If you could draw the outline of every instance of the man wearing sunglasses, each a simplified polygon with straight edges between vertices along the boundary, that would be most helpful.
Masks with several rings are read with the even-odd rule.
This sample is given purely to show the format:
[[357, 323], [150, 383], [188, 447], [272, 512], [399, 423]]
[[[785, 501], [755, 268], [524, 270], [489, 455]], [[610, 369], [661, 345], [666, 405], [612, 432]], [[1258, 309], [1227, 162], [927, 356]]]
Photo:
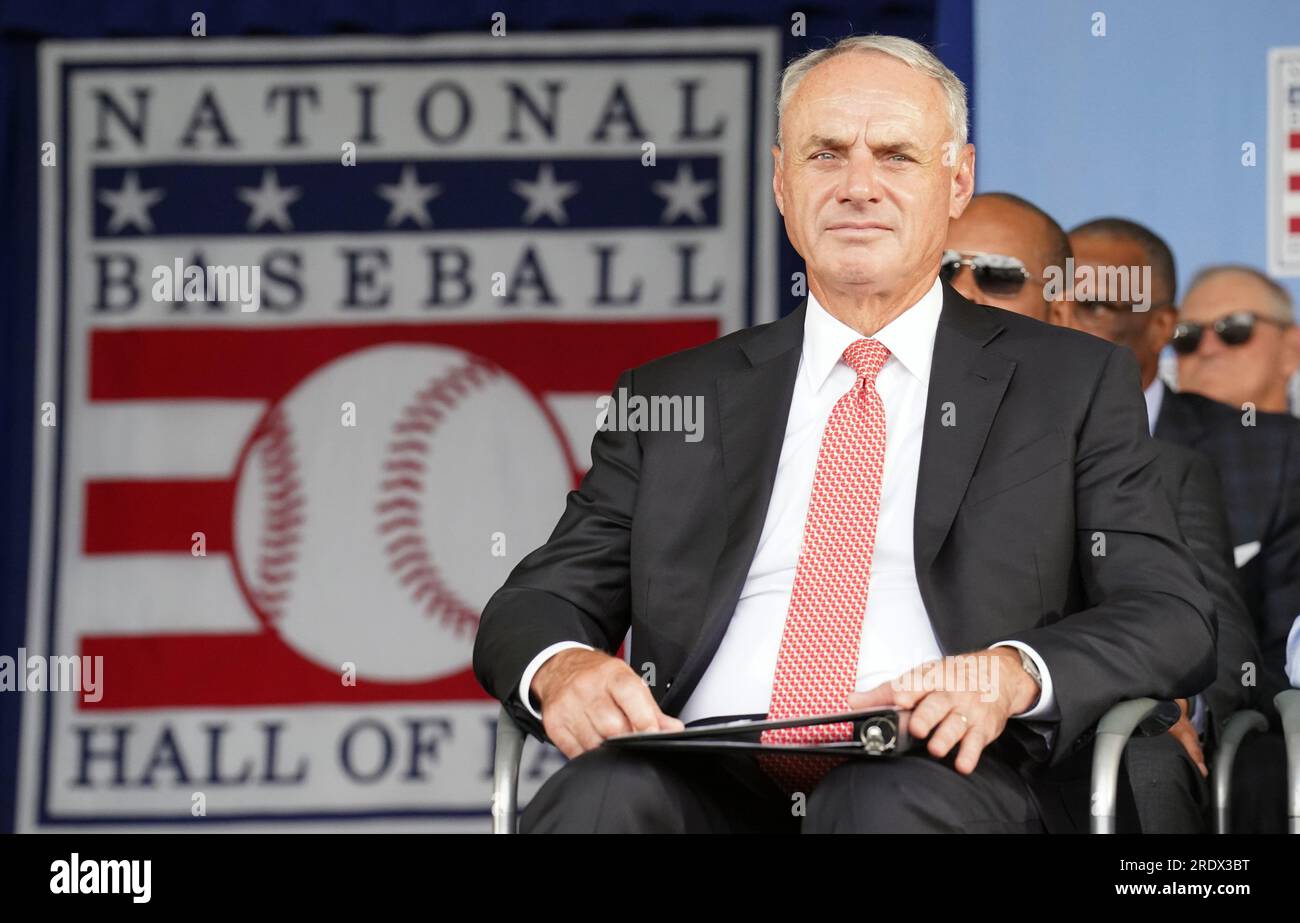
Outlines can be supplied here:
[[1022, 198], [1008, 193], [996, 192], [976, 195], [961, 217], [950, 222], [939, 275], [972, 301], [1006, 309], [1042, 321], [1048, 320], [1049, 304], [1044, 295], [1046, 270], [1050, 266], [1064, 267], [1070, 254], [1068, 237], [1058, 223], [1047, 214]]
[[[1259, 660], [1240, 665], [1239, 672], [1253, 699], [1250, 705], [1263, 711], [1280, 731], [1273, 696], [1290, 685], [1285, 673], [1287, 637], [1300, 609], [1300, 422], [1284, 414], [1261, 412], [1254, 415], [1193, 392], [1184, 383], [1181, 391], [1170, 390], [1157, 375], [1160, 352], [1177, 325], [1175, 260], [1167, 244], [1149, 228], [1123, 218], [1099, 218], [1074, 228], [1069, 235], [1077, 267], [1150, 265], [1152, 274], [1151, 309], [1142, 313], [1119, 301], [1072, 302], [1062, 318], [1071, 325], [1130, 346], [1138, 358], [1153, 436], [1199, 450], [1214, 463], [1222, 486], [1239, 585], [1254, 626], [1260, 652]], [[1239, 755], [1233, 788], [1245, 798], [1235, 803], [1234, 820], [1240, 831], [1280, 832], [1285, 808], [1279, 759], [1280, 733], [1250, 738]]]
[[1288, 385], [1300, 362], [1300, 331], [1295, 326], [1291, 299], [1286, 289], [1250, 266], [1221, 265], [1204, 268], [1194, 279], [1180, 308], [1171, 344], [1178, 357], [1179, 387], [1237, 407], [1250, 403], [1259, 411], [1289, 413]]
[[[1212, 596], [1219, 622], [1218, 675], [1213, 686], [1195, 700], [1179, 699], [1183, 715], [1167, 734], [1133, 740], [1126, 749], [1125, 760], [1143, 833], [1200, 833], [1206, 831], [1205, 812], [1210, 800], [1200, 733], [1207, 726], [1207, 713], [1226, 717], [1247, 704], [1247, 693], [1239, 680], [1239, 663], [1259, 658], [1252, 624], [1237, 586], [1222, 496], [1214, 466], [1204, 455], [1174, 443], [1154, 440], [1161, 479], [1181, 532], [1196, 558], [1202, 581]], [[1050, 266], [1064, 271], [1072, 254], [1067, 234], [1051, 216], [1023, 198], [1004, 193], [987, 193], [974, 197], [965, 214], [950, 223], [942, 270], [964, 296], [1044, 321], [1052, 314], [1057, 323], [1092, 330], [1094, 325], [1069, 324], [1073, 305], [1048, 300], [1043, 280]], [[1023, 266], [1021, 274], [981, 271], [980, 266]], [[1115, 335], [1103, 326], [1106, 339]]]

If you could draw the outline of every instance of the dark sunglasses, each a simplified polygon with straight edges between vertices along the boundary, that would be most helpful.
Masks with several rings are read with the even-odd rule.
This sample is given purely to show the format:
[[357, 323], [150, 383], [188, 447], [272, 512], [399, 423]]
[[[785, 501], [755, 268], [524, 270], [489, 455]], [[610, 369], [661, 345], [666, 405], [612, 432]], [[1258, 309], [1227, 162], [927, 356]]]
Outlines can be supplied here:
[[[1247, 311], [1237, 311], [1216, 320], [1211, 326], [1215, 333], [1224, 344], [1230, 346], [1237, 346], [1247, 343], [1252, 337], [1258, 322], [1270, 323], [1282, 327], [1289, 327], [1288, 323], [1276, 319], [1263, 317]], [[1171, 347], [1178, 355], [1189, 355], [1197, 350], [1203, 338], [1206, 324], [1191, 322], [1180, 322], [1176, 326], [1171, 339]]]
[[946, 282], [951, 282], [963, 266], [969, 266], [978, 287], [990, 295], [1001, 296], [1013, 296], [1018, 293], [1026, 282], [1035, 278], [1018, 258], [998, 254], [973, 252], [965, 253], [954, 250], [946, 250], [943, 254], [940, 269], [940, 277]]

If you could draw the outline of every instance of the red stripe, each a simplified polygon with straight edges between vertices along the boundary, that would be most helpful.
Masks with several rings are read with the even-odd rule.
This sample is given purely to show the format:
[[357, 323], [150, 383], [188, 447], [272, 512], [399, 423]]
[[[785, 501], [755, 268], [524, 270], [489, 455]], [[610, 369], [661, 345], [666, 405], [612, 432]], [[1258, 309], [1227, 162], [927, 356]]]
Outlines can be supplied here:
[[475, 679], [471, 668], [434, 681], [415, 683], [379, 683], [358, 678], [357, 686], [343, 686], [340, 674], [304, 660], [271, 631], [258, 634], [220, 635], [84, 636], [81, 651], [84, 656], [103, 656], [102, 697], [98, 702], [77, 701], [84, 710], [104, 710], [184, 707], [261, 706], [334, 703], [485, 700], [489, 697]]
[[1295, 192], [1300, 190], [1300, 174], [1292, 174], [1288, 176], [1289, 186], [1289, 191]]
[[608, 390], [623, 370], [675, 351], [708, 342], [719, 334], [717, 320], [570, 323], [531, 322], [419, 325], [325, 326], [251, 330], [220, 328], [97, 330], [91, 336], [90, 398], [94, 400], [192, 398], [277, 399], [313, 370], [342, 354], [381, 343], [432, 343], [459, 347], [497, 362], [536, 392], [587, 392]]
[[1293, 234], [1300, 234], [1300, 216], [1289, 218], [1289, 232]]
[[1300, 150], [1300, 132], [1291, 132], [1289, 135], [1289, 147], [1293, 150]]
[[228, 552], [232, 549], [231, 524], [235, 484], [229, 480], [207, 481], [175, 480], [89, 480], [86, 484], [83, 549], [86, 554], [111, 554], [149, 552], [191, 553], [194, 532], [204, 532], [207, 553]]

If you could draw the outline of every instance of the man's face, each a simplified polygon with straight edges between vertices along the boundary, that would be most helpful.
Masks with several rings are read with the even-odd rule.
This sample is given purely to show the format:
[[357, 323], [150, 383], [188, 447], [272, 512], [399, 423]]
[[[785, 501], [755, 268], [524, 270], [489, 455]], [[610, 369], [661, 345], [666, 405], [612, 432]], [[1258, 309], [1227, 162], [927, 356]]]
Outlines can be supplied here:
[[963, 295], [973, 301], [998, 307], [1040, 320], [1047, 320], [1048, 305], [1043, 296], [1043, 279], [1048, 260], [1044, 246], [1047, 230], [1041, 217], [1000, 199], [975, 197], [961, 217], [950, 223], [945, 248], [958, 251], [965, 256], [975, 253], [995, 254], [1019, 259], [1033, 278], [1025, 281], [1015, 292], [998, 289], [991, 291], [981, 288], [971, 267], [963, 264], [951, 280], [951, 284]]
[[[1066, 302], [1056, 314], [1057, 322], [1082, 330], [1117, 344], [1129, 347], [1137, 356], [1144, 386], [1149, 385], [1157, 373], [1160, 352], [1168, 342], [1175, 322], [1174, 312], [1168, 304], [1170, 293], [1153, 278], [1148, 311], [1134, 311], [1132, 300], [1124, 301], [1107, 292], [1092, 300]], [[1111, 266], [1140, 267], [1149, 263], [1140, 244], [1126, 238], [1094, 234], [1071, 234], [1070, 239], [1078, 279], [1084, 267], [1091, 267], [1096, 278], [1098, 269]]]
[[[1275, 405], [1280, 397], [1284, 411], [1286, 383], [1297, 368], [1297, 333], [1294, 327], [1285, 328], [1260, 318], [1280, 319], [1281, 313], [1270, 290], [1249, 274], [1224, 270], [1209, 277], [1189, 291], [1180, 312], [1179, 321], [1205, 325], [1196, 352], [1178, 358], [1179, 387], [1237, 406], [1250, 401], [1263, 410]], [[1243, 310], [1257, 316], [1251, 335], [1245, 343], [1233, 346], [1225, 344], [1212, 328], [1213, 323], [1226, 315]]]
[[944, 145], [952, 140], [941, 84], [885, 54], [850, 52], [821, 63], [805, 76], [782, 116], [783, 147], [773, 149], [775, 164], [773, 188], [791, 243], [806, 262], [811, 279], [831, 288], [864, 286], [871, 290], [890, 291], [918, 285], [937, 271], [949, 218], [960, 216], [973, 190], [974, 146], [955, 151]]

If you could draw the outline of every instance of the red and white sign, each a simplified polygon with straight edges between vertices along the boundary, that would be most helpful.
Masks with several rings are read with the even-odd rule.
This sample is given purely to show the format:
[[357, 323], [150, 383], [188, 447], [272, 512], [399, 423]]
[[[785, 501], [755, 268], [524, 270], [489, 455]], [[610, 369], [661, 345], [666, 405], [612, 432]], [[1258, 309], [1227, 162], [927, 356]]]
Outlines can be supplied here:
[[1268, 223], [1269, 274], [1275, 276], [1300, 276], [1300, 48], [1273, 48], [1269, 54], [1269, 138], [1268, 161], [1269, 176]]
[[[56, 142], [57, 164], [42, 171], [39, 401], [54, 413], [37, 426], [28, 651], [103, 657], [102, 698], [32, 693], [25, 698], [17, 829], [176, 829], [183, 826], [487, 830], [495, 708], [469, 669], [478, 612], [522, 556], [545, 540], [586, 466], [599, 407], [621, 370], [774, 315], [775, 217], [765, 175], [778, 42], [770, 31], [384, 40], [348, 39], [54, 43], [42, 47], [42, 136]], [[155, 297], [155, 268], [185, 265], [258, 267], [262, 286], [257, 311], [226, 301]], [[523, 802], [562, 758], [531, 744], [525, 755]]]

